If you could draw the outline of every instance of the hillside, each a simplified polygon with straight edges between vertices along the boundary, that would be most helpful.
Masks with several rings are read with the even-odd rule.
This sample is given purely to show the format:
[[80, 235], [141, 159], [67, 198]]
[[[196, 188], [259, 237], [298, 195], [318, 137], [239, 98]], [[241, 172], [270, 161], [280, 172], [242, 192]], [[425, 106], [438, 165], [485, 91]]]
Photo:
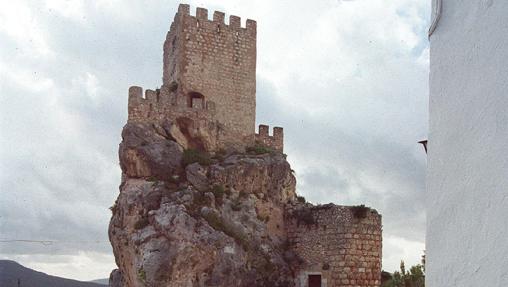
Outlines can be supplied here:
[[[0, 260], [0, 287], [16, 287], [20, 286], [25, 287], [104, 287], [105, 285], [74, 280], [53, 276], [27, 268], [14, 261], [6, 260]], [[19, 285], [17, 284], [19, 279]]]

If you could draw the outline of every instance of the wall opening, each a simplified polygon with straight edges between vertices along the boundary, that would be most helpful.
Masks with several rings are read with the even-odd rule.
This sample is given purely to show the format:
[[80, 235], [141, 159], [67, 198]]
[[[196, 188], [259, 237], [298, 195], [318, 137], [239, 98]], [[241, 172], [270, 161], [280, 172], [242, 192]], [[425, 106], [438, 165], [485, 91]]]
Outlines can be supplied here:
[[316, 274], [312, 275], [308, 275], [308, 287], [321, 287], [321, 275], [317, 275]]
[[203, 109], [204, 109], [205, 105], [204, 104], [204, 95], [198, 92], [193, 92], [193, 91], [188, 93], [188, 107], [192, 108]]

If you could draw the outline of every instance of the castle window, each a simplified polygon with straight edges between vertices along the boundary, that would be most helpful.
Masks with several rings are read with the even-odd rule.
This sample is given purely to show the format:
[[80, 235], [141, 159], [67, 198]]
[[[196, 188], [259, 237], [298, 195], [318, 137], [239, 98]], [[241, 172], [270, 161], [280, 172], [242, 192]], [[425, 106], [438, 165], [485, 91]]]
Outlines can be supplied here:
[[192, 91], [188, 93], [188, 105], [190, 108], [203, 109], [204, 109], [205, 105], [204, 104], [204, 97], [201, 93]]
[[308, 275], [308, 287], [321, 287], [322, 285], [321, 275], [319, 274], [311, 274], [313, 275]]

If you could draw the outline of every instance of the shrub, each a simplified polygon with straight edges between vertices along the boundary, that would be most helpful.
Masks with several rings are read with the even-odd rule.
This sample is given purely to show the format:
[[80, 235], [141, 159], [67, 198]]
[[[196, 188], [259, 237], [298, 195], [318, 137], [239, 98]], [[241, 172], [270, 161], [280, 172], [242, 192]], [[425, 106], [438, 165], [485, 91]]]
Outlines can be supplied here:
[[218, 198], [222, 199], [225, 193], [225, 190], [223, 186], [221, 185], [214, 185], [211, 190], [215, 197]]
[[149, 221], [147, 217], [142, 217], [134, 224], [134, 228], [137, 230], [141, 229], [147, 226], [148, 224], [149, 226]]
[[118, 206], [117, 208], [117, 201], [115, 201], [115, 202], [109, 209], [111, 210], [112, 214], [115, 214], [117, 210]]
[[367, 213], [369, 210], [369, 208], [362, 204], [362, 205], [355, 206], [351, 207], [351, 209], [355, 218], [362, 219], [366, 218], [367, 214]]
[[306, 201], [305, 197], [301, 196], [297, 196], [297, 201], [301, 203], [306, 203]]
[[246, 148], [247, 153], [254, 154], [258, 154], [256, 155], [262, 154], [271, 153], [273, 150], [265, 146], [258, 143], [253, 146], [250, 146]]
[[211, 163], [211, 158], [209, 153], [193, 149], [188, 149], [184, 151], [182, 159], [182, 162], [184, 166], [197, 162], [202, 165], [210, 165]]
[[169, 86], [169, 91], [172, 92], [176, 91], [178, 87], [178, 83], [176, 81], [172, 81]]
[[142, 266], [139, 270], [138, 268], [138, 272], [137, 275], [139, 279], [143, 282], [147, 281], [146, 280], [146, 272], [143, 268]]
[[156, 177], [152, 176], [148, 176], [150, 177], [146, 178], [146, 181], [153, 182], [157, 182], [158, 181]]

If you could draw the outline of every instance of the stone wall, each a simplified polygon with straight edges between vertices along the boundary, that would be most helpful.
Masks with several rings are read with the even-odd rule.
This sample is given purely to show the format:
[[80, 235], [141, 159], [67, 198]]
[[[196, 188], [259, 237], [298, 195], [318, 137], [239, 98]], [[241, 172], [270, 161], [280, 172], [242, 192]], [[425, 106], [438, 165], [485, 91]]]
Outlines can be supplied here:
[[268, 130], [255, 134], [256, 95], [256, 22], [248, 19], [245, 27], [241, 27], [241, 18], [231, 15], [227, 26], [224, 21], [224, 13], [215, 11], [212, 20], [208, 20], [208, 10], [198, 7], [195, 16], [191, 16], [188, 5], [181, 4], [174, 18], [164, 44], [163, 67], [163, 85], [157, 90], [146, 90], [144, 96], [142, 88], [134, 86], [129, 91], [129, 122], [152, 122], [159, 123], [165, 120], [176, 122], [180, 120], [191, 121], [195, 132], [204, 142], [205, 149], [209, 151], [232, 148], [242, 150], [258, 141], [267, 146], [282, 152], [283, 148], [282, 128], [274, 128], [274, 136], [268, 136]]
[[372, 287], [380, 286], [382, 250], [382, 235], [381, 216], [374, 210], [367, 208], [341, 206], [331, 205], [316, 206], [307, 205], [299, 206], [293, 206], [287, 210], [287, 225], [289, 245], [301, 260], [297, 278], [296, 286], [307, 287], [309, 275], [320, 275], [323, 287], [347, 287], [351, 286]]
[[177, 105], [193, 106], [192, 99], [197, 95], [205, 102], [214, 101], [217, 112], [215, 118], [223, 127], [225, 131], [220, 141], [225, 144], [231, 143], [241, 145], [249, 145], [253, 143], [255, 130], [256, 82], [256, 22], [250, 19], [246, 20], [246, 27], [241, 27], [241, 18], [236, 16], [230, 16], [228, 26], [224, 21], [224, 13], [215, 11], [213, 15], [213, 20], [208, 20], [208, 11], [203, 8], [197, 8], [195, 16], [191, 16], [188, 5], [181, 4], [168, 33], [164, 45], [163, 91], [167, 90], [172, 83], [178, 83], [178, 95], [175, 101]]
[[269, 134], [269, 126], [265, 125], [259, 125], [259, 132], [255, 134], [255, 138], [256, 142], [277, 151], [283, 152], [283, 128], [279, 127], [274, 127], [273, 130], [273, 134], [271, 137]]

